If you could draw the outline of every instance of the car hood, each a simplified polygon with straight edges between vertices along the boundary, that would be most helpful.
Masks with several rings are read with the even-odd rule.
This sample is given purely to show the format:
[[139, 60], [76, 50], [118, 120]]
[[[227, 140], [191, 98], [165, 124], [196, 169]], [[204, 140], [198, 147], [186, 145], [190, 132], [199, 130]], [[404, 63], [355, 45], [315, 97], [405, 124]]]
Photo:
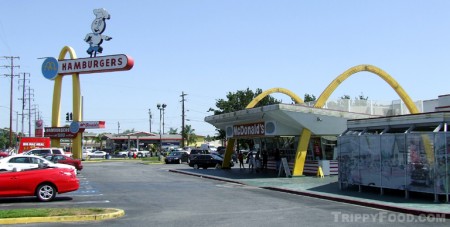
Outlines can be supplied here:
[[76, 168], [74, 166], [66, 164], [58, 163], [52, 163], [48, 165], [50, 166], [49, 167], [63, 168], [76, 170]]

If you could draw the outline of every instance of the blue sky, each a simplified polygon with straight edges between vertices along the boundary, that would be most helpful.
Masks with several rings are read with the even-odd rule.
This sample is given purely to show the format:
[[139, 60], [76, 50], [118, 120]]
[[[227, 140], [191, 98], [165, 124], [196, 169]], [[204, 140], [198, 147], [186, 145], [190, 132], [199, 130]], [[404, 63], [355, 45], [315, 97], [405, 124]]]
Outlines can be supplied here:
[[[93, 9], [104, 8], [110, 13], [111, 17], [103, 34], [114, 38], [103, 43], [103, 55], [128, 54], [135, 60], [134, 68], [129, 71], [80, 75], [81, 89], [84, 102], [84, 120], [106, 120], [106, 129], [91, 130], [95, 132], [118, 132], [117, 123], [120, 122], [120, 131], [131, 129], [138, 131], [149, 131], [149, 108], [153, 113], [152, 132], [159, 132], [159, 112], [156, 107], [157, 103], [166, 103], [165, 119], [166, 131], [173, 128], [181, 129], [181, 93], [186, 92], [186, 119], [198, 135], [215, 135], [214, 127], [203, 121], [205, 116], [211, 115], [207, 110], [215, 105], [217, 99], [226, 98], [227, 93], [248, 88], [265, 90], [276, 87], [287, 88], [303, 98], [305, 93], [312, 94], [318, 97], [329, 83], [348, 68], [361, 64], [372, 64], [384, 70], [397, 80], [413, 100], [428, 100], [449, 93], [450, 78], [446, 67], [450, 58], [450, 1], [377, 0], [357, 1], [319, 1], [284, 0], [276, 1], [250, 0], [242, 1], [234, 0], [86, 1], [32, 1], [3, 1], [0, 10], [0, 56], [18, 56], [14, 63], [21, 66], [14, 73], [30, 73], [29, 84], [34, 94], [32, 104], [37, 104], [45, 125], [50, 126], [53, 88], [53, 82], [44, 78], [40, 71], [43, 60], [37, 58], [51, 56], [57, 58], [63, 46], [72, 46], [79, 58], [88, 56], [86, 52], [89, 45], [83, 41], [94, 19]], [[331, 100], [348, 94], [352, 98], [362, 94], [372, 100], [389, 101], [399, 99], [395, 92], [380, 78], [374, 74], [362, 72], [354, 75], [344, 82], [333, 94]], [[0, 80], [0, 128], [9, 127], [9, 107], [10, 79], [2, 76]], [[63, 79], [63, 90], [60, 123], [64, 123], [65, 113], [72, 111], [72, 98], [71, 79], [69, 75]], [[21, 113], [21, 92], [18, 88], [18, 78], [14, 78], [14, 111]], [[291, 99], [284, 95], [274, 96], [288, 103]], [[10, 68], [0, 68], [0, 74], [10, 74]], [[10, 60], [0, 59], [0, 65], [10, 65]], [[25, 134], [29, 128], [26, 119]], [[19, 115], [19, 132], [21, 119]]]

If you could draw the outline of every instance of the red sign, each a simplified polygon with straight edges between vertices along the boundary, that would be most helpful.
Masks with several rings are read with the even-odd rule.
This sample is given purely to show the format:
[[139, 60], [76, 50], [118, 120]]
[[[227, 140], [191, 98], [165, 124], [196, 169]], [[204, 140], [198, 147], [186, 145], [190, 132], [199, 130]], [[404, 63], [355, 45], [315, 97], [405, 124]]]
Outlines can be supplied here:
[[[75, 138], [77, 135], [77, 133], [74, 133], [70, 132], [70, 128], [68, 127], [45, 127], [44, 137], [57, 138]], [[78, 132], [83, 132], [84, 130], [84, 128], [80, 128]]]
[[81, 122], [80, 123], [80, 128], [90, 129], [101, 128], [105, 128], [105, 121], [83, 121]]
[[45, 148], [50, 147], [51, 142], [50, 138], [42, 137], [36, 138], [38, 137], [22, 137], [20, 140], [19, 153], [22, 153], [29, 150], [36, 148]]

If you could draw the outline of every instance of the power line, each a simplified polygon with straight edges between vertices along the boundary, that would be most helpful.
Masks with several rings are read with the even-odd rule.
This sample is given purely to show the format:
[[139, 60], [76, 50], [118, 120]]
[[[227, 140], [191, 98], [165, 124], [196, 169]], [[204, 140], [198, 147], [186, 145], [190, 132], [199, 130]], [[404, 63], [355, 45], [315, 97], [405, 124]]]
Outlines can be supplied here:
[[182, 98], [181, 103], [182, 101], [182, 123], [181, 132], [182, 138], [181, 143], [181, 147], [184, 147], [185, 137], [186, 137], [185, 128], [185, 104], [184, 106], [185, 102], [185, 97], [187, 94], [186, 95], [183, 91], [181, 96]]
[[2, 58], [8, 59], [12, 60], [11, 61], [10, 65], [5, 65], [0, 67], [10, 68], [11, 70], [11, 74], [4, 74], [4, 76], [8, 77], [8, 75], [11, 79], [10, 94], [10, 127], [9, 146], [11, 149], [12, 145], [12, 133], [13, 135], [12, 125], [13, 99], [13, 77], [16, 76], [20, 76], [18, 75], [14, 75], [14, 69], [15, 67], [20, 68], [20, 66], [14, 66], [14, 59], [21, 59], [18, 57], [9, 56], [5, 56]]

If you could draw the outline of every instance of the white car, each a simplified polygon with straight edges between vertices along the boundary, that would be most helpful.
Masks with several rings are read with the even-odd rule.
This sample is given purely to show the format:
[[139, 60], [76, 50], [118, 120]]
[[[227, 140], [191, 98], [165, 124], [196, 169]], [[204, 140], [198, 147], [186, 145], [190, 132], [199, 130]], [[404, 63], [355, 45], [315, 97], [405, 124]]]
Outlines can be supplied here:
[[54, 163], [42, 157], [34, 155], [19, 155], [21, 154], [7, 157], [0, 159], [0, 171], [12, 171], [14, 168], [22, 170], [25, 169], [29, 169], [38, 168], [40, 163], [48, 166], [49, 167], [72, 169], [75, 173], [77, 173], [76, 169], [74, 166], [65, 164], [58, 163]]
[[93, 158], [105, 158], [105, 157], [107, 153], [104, 151], [98, 151], [98, 150], [93, 152], [89, 154], [88, 155], [88, 159]]

